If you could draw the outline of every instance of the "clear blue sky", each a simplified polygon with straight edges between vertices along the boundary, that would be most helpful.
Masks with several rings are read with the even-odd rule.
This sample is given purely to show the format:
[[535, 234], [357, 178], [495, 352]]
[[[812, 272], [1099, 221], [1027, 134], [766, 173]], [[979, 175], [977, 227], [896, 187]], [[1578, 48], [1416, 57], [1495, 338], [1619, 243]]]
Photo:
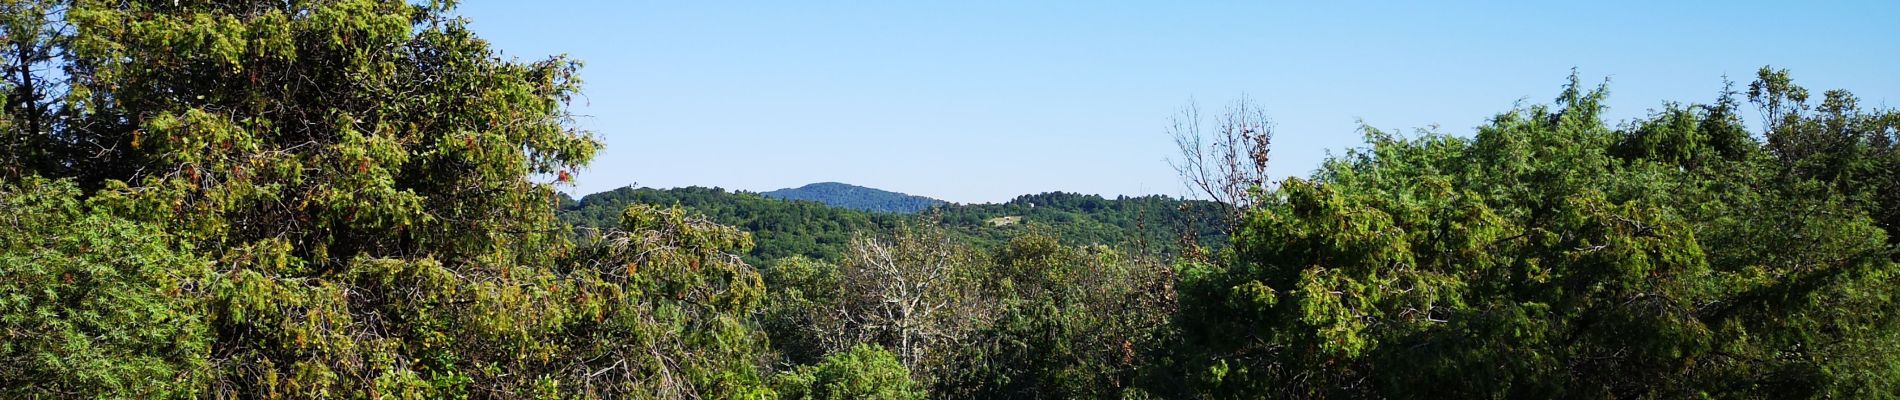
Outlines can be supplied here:
[[677, 1], [473, 1], [461, 7], [477, 32], [511, 56], [528, 59], [563, 53], [584, 60], [585, 97], [575, 99], [582, 126], [604, 137], [607, 147], [571, 190], [583, 194], [633, 184], [658, 187], [698, 185], [761, 191], [822, 181], [839, 181], [963, 202], [1003, 201], [1020, 194], [1059, 190], [1109, 195], [1184, 194], [1166, 159], [1175, 152], [1164, 130], [1167, 118], [1192, 99], [1213, 110], [1245, 93], [1267, 109], [1277, 125], [1275, 175], [1305, 175], [1330, 152], [1360, 145], [1356, 121], [1403, 131], [1434, 124], [1460, 135], [1519, 102], [1548, 103], [1574, 66], [1588, 82], [1611, 79], [1610, 115], [1619, 121], [1640, 116], [1668, 101], [1705, 102], [1715, 98], [1725, 74], [1743, 85], [1765, 63], [1792, 69], [1797, 83], [1812, 89], [1849, 88], [1869, 106], [1900, 106], [1900, 2], [1456, 2], [1349, 2], [1036, 2], [999, 1], [779, 2]]

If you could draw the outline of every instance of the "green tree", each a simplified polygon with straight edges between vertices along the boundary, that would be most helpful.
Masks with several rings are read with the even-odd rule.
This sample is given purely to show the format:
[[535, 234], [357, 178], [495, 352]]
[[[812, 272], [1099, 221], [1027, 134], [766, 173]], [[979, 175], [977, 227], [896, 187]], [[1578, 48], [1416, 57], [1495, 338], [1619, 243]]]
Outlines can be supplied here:
[[1855, 96], [1846, 90], [1826, 90], [1819, 105], [1809, 104], [1809, 90], [1793, 83], [1789, 71], [1763, 67], [1747, 92], [1748, 100], [1759, 108], [1767, 125], [1767, 148], [1781, 163], [1788, 178], [1816, 182], [1815, 190], [1825, 191], [1814, 195], [1842, 198], [1850, 204], [1868, 211], [1887, 233], [1891, 243], [1900, 244], [1900, 112], [1893, 110], [1864, 110]]
[[1312, 180], [1290, 179], [1262, 197], [1236, 230], [1233, 249], [1209, 263], [1187, 262], [1182, 273], [1184, 368], [1190, 368], [1202, 394], [1218, 397], [1718, 397], [1767, 398], [1892, 395], [1896, 381], [1892, 306], [1894, 275], [1886, 235], [1852, 198], [1815, 190], [1817, 180], [1784, 178], [1777, 153], [1746, 137], [1728, 97], [1710, 106], [1673, 107], [1620, 131], [1600, 119], [1603, 90], [1584, 90], [1574, 78], [1554, 107], [1538, 106], [1499, 115], [1470, 139], [1431, 133], [1407, 139], [1367, 129], [1370, 148], [1330, 160]]
[[826, 357], [822, 362], [782, 373], [775, 378], [775, 385], [786, 400], [834, 400], [857, 399], [899, 400], [922, 400], [927, 394], [912, 379], [911, 374], [897, 359], [895, 355], [875, 345], [858, 345]]
[[194, 256], [192, 249], [158, 227], [116, 217], [84, 203], [72, 182], [32, 178], [0, 186], [0, 263], [0, 397], [23, 398], [139, 397], [156, 398], [188, 398], [207, 394], [201, 389], [213, 375], [204, 371], [212, 337], [203, 313], [205, 284], [210, 278], [210, 261]]
[[[551, 353], [541, 355], [540, 364], [560, 368], [564, 390], [611, 398], [632, 397], [675, 398], [770, 398], [774, 394], [767, 386], [763, 366], [770, 361], [766, 337], [748, 320], [759, 311], [766, 292], [759, 274], [737, 256], [751, 247], [750, 234], [688, 214], [683, 209], [635, 205], [623, 212], [623, 228], [584, 246], [566, 265], [570, 272], [545, 278], [551, 292], [541, 301], [551, 303], [567, 302], [571, 305], [535, 304], [524, 306], [499, 305], [498, 313], [520, 313], [527, 319], [493, 321], [497, 326], [534, 325], [542, 318], [561, 331], [527, 343], [545, 343]], [[533, 319], [536, 312], [560, 313]]]
[[839, 334], [845, 329], [842, 272], [837, 265], [795, 255], [775, 262], [763, 272], [764, 281], [769, 290], [766, 296], [765, 310], [758, 320], [771, 339], [773, 348], [788, 362], [794, 364], [816, 363], [827, 354], [847, 349], [858, 343], [849, 335]]
[[71, 36], [62, 31], [67, 28], [58, 18], [58, 10], [66, 2], [55, 0], [8, 0], [0, 3], [0, 46], [0, 93], [4, 93], [4, 102], [0, 104], [0, 178], [16, 179], [37, 171], [59, 172], [61, 176], [75, 172], [75, 165], [63, 165], [74, 148], [71, 138], [63, 136], [58, 128], [60, 110], [56, 93], [63, 82], [45, 72], [58, 70], [59, 52], [63, 50]]
[[1049, 234], [1031, 234], [1014, 239], [996, 255], [996, 267], [981, 281], [994, 287], [997, 319], [966, 344], [952, 351], [968, 366], [957, 370], [966, 372], [937, 385], [943, 394], [974, 398], [1130, 398], [1149, 394], [1141, 387], [1151, 383], [1143, 373], [1174, 374], [1157, 363], [1169, 350], [1171, 336], [1167, 325], [1174, 309], [1171, 271], [1160, 265], [1127, 257], [1104, 246], [1068, 247]]
[[[121, 215], [157, 224], [210, 253], [221, 279], [211, 285], [209, 320], [214, 334], [210, 361], [216, 392], [320, 396], [357, 395], [451, 396], [477, 389], [497, 393], [522, 393], [538, 378], [502, 367], [536, 352], [535, 345], [484, 343], [470, 338], [505, 337], [522, 326], [477, 324], [490, 302], [505, 302], [571, 246], [552, 213], [553, 187], [534, 176], [564, 172], [589, 160], [598, 144], [568, 126], [563, 104], [576, 88], [575, 63], [559, 58], [524, 64], [500, 59], [441, 3], [413, 4], [399, 1], [339, 0], [303, 2], [74, 1], [59, 15], [70, 27], [59, 63], [67, 74], [65, 92], [47, 97], [59, 101], [58, 136], [111, 150], [69, 159], [60, 164], [101, 166], [78, 176], [87, 185], [103, 188], [92, 199]], [[368, 278], [408, 275], [416, 279], [392, 279], [369, 286]]]
[[[749, 235], [673, 211], [630, 209], [624, 226], [581, 248], [555, 216], [555, 185], [591, 158], [599, 144], [571, 126], [565, 103], [577, 88], [576, 63], [560, 57], [526, 63], [501, 58], [452, 14], [453, 2], [342, 0], [286, 2], [124, 1], [11, 1], [0, 6], [7, 36], [4, 133], [6, 179], [27, 184], [7, 187], [0, 199], [72, 198], [86, 207], [60, 206], [98, 236], [69, 235], [45, 221], [15, 223], [23, 236], [8, 235], [7, 285], [54, 284], [10, 299], [3, 319], [21, 324], [10, 332], [72, 339], [59, 343], [9, 339], [7, 352], [37, 357], [5, 379], [31, 381], [20, 390], [68, 390], [79, 385], [108, 397], [178, 394], [205, 396], [410, 398], [593, 396], [769, 398], [763, 385], [764, 341], [745, 324], [762, 295], [757, 274], [730, 252], [750, 249]], [[68, 187], [39, 195], [35, 176], [72, 179], [83, 192]], [[137, 336], [105, 336], [92, 345], [74, 339], [119, 329]]]

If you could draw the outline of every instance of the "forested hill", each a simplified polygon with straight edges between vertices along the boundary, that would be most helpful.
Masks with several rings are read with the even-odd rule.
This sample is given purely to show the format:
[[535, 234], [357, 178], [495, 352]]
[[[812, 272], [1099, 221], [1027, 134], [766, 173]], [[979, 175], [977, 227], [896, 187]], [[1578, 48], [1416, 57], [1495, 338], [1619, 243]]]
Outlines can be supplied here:
[[938, 205], [947, 204], [943, 200], [835, 182], [812, 183], [801, 187], [781, 189], [760, 193], [762, 196], [781, 199], [813, 201], [836, 207], [875, 212], [898, 213], [915, 213]]
[[1219, 227], [1220, 205], [1201, 201], [1187, 201], [1159, 195], [1135, 197], [1119, 196], [1111, 200], [1098, 195], [1057, 192], [1023, 195], [1004, 203], [993, 203], [942, 206], [933, 210], [944, 224], [993, 242], [1004, 242], [1028, 230], [1047, 229], [1070, 245], [1117, 245], [1133, 250], [1171, 255], [1178, 251], [1182, 233], [1190, 231], [1202, 246], [1220, 247], [1226, 237]]
[[558, 213], [560, 220], [578, 227], [610, 228], [619, 226], [622, 210], [633, 204], [645, 204], [665, 206], [677, 205], [721, 224], [737, 227], [753, 233], [755, 245], [749, 254], [750, 261], [772, 260], [795, 255], [821, 259], [835, 259], [846, 242], [858, 231], [876, 231], [893, 225], [901, 216], [896, 214], [876, 213], [827, 206], [816, 202], [783, 200], [745, 192], [730, 192], [720, 188], [695, 187], [667, 189], [639, 188], [628, 187], [588, 195], [575, 202], [565, 202]]
[[831, 206], [812, 201], [775, 199], [762, 194], [701, 187], [662, 189], [626, 187], [564, 202], [559, 214], [564, 222], [580, 227], [604, 228], [618, 226], [621, 211], [631, 204], [678, 205], [720, 223], [753, 232], [756, 244], [749, 254], [749, 261], [757, 262], [797, 255], [834, 261], [855, 233], [882, 233], [908, 220], [941, 224], [959, 236], [970, 238], [980, 247], [996, 247], [1014, 237], [1031, 232], [1051, 233], [1072, 245], [1107, 245], [1164, 256], [1178, 252], [1181, 228], [1192, 227], [1203, 246], [1218, 246], [1225, 238], [1213, 223], [1217, 210], [1205, 202], [1185, 202], [1165, 196], [1119, 197], [1111, 200], [1100, 196], [1058, 192], [1020, 196], [1008, 202], [993, 204], [942, 204], [916, 215], [871, 212]]

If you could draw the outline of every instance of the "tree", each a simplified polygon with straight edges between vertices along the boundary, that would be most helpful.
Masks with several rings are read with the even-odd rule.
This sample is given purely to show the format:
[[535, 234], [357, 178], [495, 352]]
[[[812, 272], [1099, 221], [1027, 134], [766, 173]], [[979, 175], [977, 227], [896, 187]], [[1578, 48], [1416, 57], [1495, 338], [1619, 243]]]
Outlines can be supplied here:
[[1047, 234], [1031, 234], [1016, 238], [996, 254], [994, 271], [982, 280], [996, 292], [996, 321], [986, 326], [970, 343], [951, 350], [967, 366], [958, 370], [967, 372], [939, 384], [941, 394], [972, 398], [1138, 398], [1150, 394], [1148, 388], [1170, 394], [1172, 381], [1153, 382], [1155, 375], [1174, 375], [1161, 362], [1173, 343], [1168, 324], [1174, 310], [1173, 272], [1162, 265], [1127, 256], [1103, 246], [1068, 247]]
[[782, 373], [776, 378], [776, 386], [783, 398], [795, 400], [835, 400], [858, 399], [899, 400], [920, 400], [925, 398], [927, 393], [912, 380], [911, 373], [889, 352], [874, 345], [856, 345], [847, 350], [832, 354], [816, 365], [802, 366], [795, 370]]
[[[201, 289], [202, 321], [208, 328], [204, 386], [181, 391], [217, 395], [379, 397], [527, 396], [568, 389], [548, 365], [567, 354], [565, 317], [573, 312], [548, 283], [572, 279], [555, 262], [574, 251], [567, 229], [554, 219], [554, 176], [585, 164], [599, 145], [586, 133], [571, 128], [564, 102], [577, 88], [576, 63], [560, 58], [527, 63], [500, 59], [442, 2], [420, 4], [383, 0], [332, 0], [303, 2], [93, 1], [5, 3], [7, 43], [6, 116], [7, 175], [73, 179], [94, 212], [154, 227], [211, 261], [212, 276]], [[38, 272], [63, 266], [34, 262], [17, 268]], [[526, 304], [547, 308], [496, 317], [497, 310], [519, 311]]]
[[1788, 71], [1762, 67], [1747, 93], [1748, 100], [1757, 106], [1766, 124], [1767, 149], [1781, 162], [1789, 178], [1814, 181], [1819, 184], [1816, 188], [1868, 211], [1895, 242], [1900, 244], [1900, 113], [1893, 110], [1863, 110], [1854, 94], [1843, 90], [1826, 90], [1819, 105], [1808, 104], [1809, 91], [1793, 82]]
[[71, 149], [62, 139], [57, 125], [57, 88], [63, 83], [53, 77], [58, 69], [57, 56], [71, 37], [71, 26], [59, 20], [62, 1], [34, 0], [16, 0], [0, 3], [0, 43], [5, 48], [0, 48], [0, 92], [4, 92], [4, 104], [0, 104], [0, 178], [17, 179], [33, 171], [58, 171], [63, 174], [72, 172], [67, 166], [59, 164]]
[[957, 346], [991, 318], [985, 293], [977, 280], [985, 267], [971, 249], [951, 240], [941, 228], [920, 224], [903, 226], [889, 238], [865, 236], [854, 239], [843, 267], [843, 297], [837, 311], [846, 325], [844, 334], [855, 334], [857, 342], [878, 344], [895, 349], [899, 360], [911, 371], [931, 375], [941, 374], [951, 360], [939, 349]]
[[28, 178], [17, 184], [0, 184], [0, 261], [0, 396], [14, 398], [132, 396], [154, 398], [189, 398], [204, 395], [203, 387], [213, 375], [205, 371], [211, 336], [203, 311], [210, 261], [194, 255], [192, 249], [156, 226], [118, 218], [85, 203], [72, 181]]
[[852, 335], [840, 334], [847, 331], [841, 309], [844, 300], [842, 271], [837, 265], [800, 256], [794, 256], [779, 260], [764, 270], [763, 276], [766, 286], [772, 289], [766, 295], [764, 314], [759, 317], [760, 324], [772, 340], [772, 345], [786, 362], [793, 364], [808, 364], [820, 362], [825, 355], [848, 349], [857, 344]]
[[541, 302], [572, 302], [568, 307], [538, 303], [531, 308], [501, 304], [498, 311], [530, 314], [540, 307], [550, 310], [546, 320], [496, 321], [500, 326], [548, 324], [559, 330], [539, 341], [552, 342], [539, 364], [558, 369], [560, 381], [577, 385], [560, 389], [611, 398], [649, 396], [655, 398], [773, 398], [763, 368], [769, 360], [766, 337], [748, 320], [759, 311], [766, 292], [758, 273], [738, 256], [751, 247], [750, 234], [685, 213], [685, 209], [634, 205], [624, 211], [622, 229], [585, 244], [569, 262], [570, 273], [545, 277], [552, 289]]
[[1291, 179], [1263, 195], [1236, 230], [1233, 250], [1210, 262], [1189, 261], [1182, 268], [1183, 366], [1193, 370], [1200, 394], [1215, 397], [1857, 397], [1892, 394], [1900, 373], [1895, 367], [1892, 303], [1892, 252], [1881, 229], [1848, 197], [1813, 190], [1815, 180], [1784, 179], [1779, 153], [1747, 138], [1728, 98], [1709, 106], [1672, 107], [1619, 132], [1600, 120], [1604, 89], [1584, 90], [1574, 76], [1554, 107], [1536, 106], [1499, 115], [1470, 139], [1433, 133], [1407, 139], [1367, 129], [1369, 147], [1329, 161], [1312, 180]]
[[1169, 161], [1183, 179], [1190, 193], [1202, 196], [1224, 207], [1229, 214], [1226, 220], [1230, 225], [1238, 221], [1244, 211], [1255, 203], [1255, 191], [1265, 188], [1269, 181], [1268, 171], [1273, 130], [1273, 125], [1263, 109], [1243, 96], [1231, 105], [1215, 122], [1211, 132], [1204, 132], [1204, 120], [1197, 105], [1191, 104], [1172, 118], [1168, 132], [1179, 149], [1179, 158]]

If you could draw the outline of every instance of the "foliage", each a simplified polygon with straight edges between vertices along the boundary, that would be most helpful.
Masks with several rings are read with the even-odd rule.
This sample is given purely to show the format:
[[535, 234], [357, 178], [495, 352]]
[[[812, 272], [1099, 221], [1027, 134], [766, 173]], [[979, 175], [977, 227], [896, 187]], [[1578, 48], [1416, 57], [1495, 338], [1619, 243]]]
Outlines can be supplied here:
[[571, 301], [571, 306], [547, 306], [575, 314], [564, 318], [564, 335], [542, 339], [564, 344], [568, 353], [557, 353], [549, 359], [566, 370], [564, 375], [591, 395], [613, 398], [649, 396], [663, 398], [771, 398], [762, 367], [767, 355], [766, 338], [747, 321], [759, 308], [765, 292], [759, 274], [736, 255], [751, 246], [748, 233], [687, 214], [683, 209], [634, 205], [624, 211], [622, 231], [614, 231], [593, 240], [578, 251], [568, 279], [572, 286], [555, 283], [551, 301]]
[[[23, 283], [94, 277], [113, 267], [129, 277], [91, 292], [67, 293], [53, 284], [42, 297], [24, 298], [6, 315], [26, 332], [69, 335], [104, 329], [95, 318], [124, 320], [126, 332], [142, 332], [158, 321], [179, 332], [158, 343], [151, 336], [104, 336], [95, 355], [22, 340], [10, 348], [42, 358], [21, 373], [46, 374], [122, 357], [99, 371], [122, 382], [78, 373], [59, 385], [97, 381], [107, 397], [173, 393], [207, 396], [310, 397], [541, 397], [545, 396], [770, 397], [763, 381], [764, 340], [744, 324], [761, 297], [757, 274], [726, 252], [750, 249], [747, 235], [655, 210], [629, 212], [628, 230], [581, 248], [555, 216], [553, 182], [587, 161], [598, 146], [588, 134], [571, 129], [565, 103], [577, 88], [576, 63], [558, 58], [526, 63], [502, 60], [450, 13], [452, 4], [370, 0], [299, 2], [28, 2], [5, 7], [8, 32], [45, 32], [53, 38], [8, 35], [11, 46], [33, 40], [49, 57], [7, 60], [11, 89], [31, 82], [41, 89], [17, 91], [8, 110], [7, 123], [5, 143], [67, 143], [5, 162], [28, 182], [4, 197], [31, 196], [39, 176], [70, 177], [85, 189], [85, 226], [106, 235], [133, 236], [113, 246], [70, 235], [18, 243], [8, 254], [41, 254], [6, 269]], [[86, 259], [87, 249], [141, 253], [121, 261]], [[206, 266], [211, 279], [201, 284], [180, 282]], [[89, 311], [137, 312], [145, 317], [89, 316]], [[156, 299], [152, 289], [188, 288]], [[200, 248], [202, 264], [180, 255]], [[177, 386], [138, 383], [170, 378]]]
[[764, 282], [770, 290], [766, 295], [765, 310], [757, 320], [771, 339], [772, 346], [785, 361], [794, 364], [809, 364], [819, 362], [824, 355], [851, 347], [856, 343], [847, 336], [838, 334], [845, 324], [842, 306], [846, 293], [841, 270], [837, 265], [824, 261], [795, 256], [779, 260], [763, 271]]
[[1016, 239], [998, 253], [983, 254], [930, 225], [907, 225], [893, 235], [855, 239], [848, 258], [840, 265], [797, 257], [782, 260], [766, 270], [768, 307], [760, 319], [786, 364], [821, 362], [817, 357], [867, 345], [896, 348], [899, 360], [937, 395], [957, 398], [1120, 397], [1146, 394], [1142, 387], [1161, 371], [1147, 368], [1167, 353], [1172, 337], [1167, 323], [1173, 310], [1172, 272], [1164, 266], [1125, 257], [1103, 246], [1067, 247], [1050, 235], [1036, 234]]
[[1222, 219], [1227, 206], [1212, 202], [1176, 199], [1157, 195], [1108, 199], [1100, 196], [1061, 192], [1022, 195], [1001, 204], [975, 204], [946, 206], [931, 210], [943, 223], [974, 238], [986, 248], [999, 248], [1014, 238], [1046, 231], [1066, 244], [1077, 246], [1105, 245], [1136, 253], [1157, 255], [1166, 258], [1182, 255], [1186, 244], [1214, 248], [1221, 247], [1226, 240]]
[[764, 265], [792, 255], [837, 263], [843, 257], [846, 244], [859, 232], [889, 232], [902, 223], [923, 220], [947, 226], [950, 234], [981, 249], [998, 249], [1015, 237], [1047, 231], [1069, 245], [1107, 245], [1135, 253], [1154, 254], [1167, 259], [1183, 253], [1183, 231], [1198, 245], [1218, 249], [1226, 239], [1220, 219], [1222, 206], [1210, 202], [1178, 200], [1164, 196], [1120, 197], [1109, 200], [1096, 195], [1055, 192], [1021, 196], [1001, 204], [953, 204], [936, 207], [917, 217], [864, 212], [803, 201], [783, 201], [743, 192], [729, 192], [715, 188], [690, 187], [669, 189], [625, 188], [589, 195], [561, 207], [560, 219], [577, 227], [614, 227], [619, 210], [631, 204], [678, 205], [706, 215], [719, 223], [739, 227], [754, 233], [759, 245], [748, 255], [747, 262]]
[[1554, 108], [1539, 106], [1500, 115], [1471, 139], [1432, 134], [1406, 140], [1368, 129], [1371, 148], [1330, 161], [1314, 180], [1292, 179], [1264, 197], [1236, 231], [1234, 248], [1216, 264], [1188, 263], [1182, 273], [1182, 327], [1203, 393], [1216, 397], [1758, 397], [1864, 396], [1896, 393], [1894, 317], [1882, 311], [1893, 306], [1892, 250], [1867, 213], [1815, 188], [1816, 182], [1780, 173], [1778, 159], [1746, 136], [1728, 98], [1712, 106], [1672, 107], [1623, 131], [1610, 130], [1599, 118], [1604, 90], [1584, 91], [1574, 79]]
[[192, 249], [153, 225], [117, 218], [83, 202], [72, 182], [30, 178], [17, 185], [0, 185], [0, 256], [0, 398], [137, 396], [151, 398], [186, 398], [199, 396], [210, 375], [203, 372], [210, 347], [210, 334], [203, 311], [203, 292], [210, 279], [209, 261], [193, 255]]
[[1764, 67], [1758, 73], [1758, 79], [1750, 85], [1747, 94], [1749, 101], [1760, 108], [1767, 124], [1766, 147], [1781, 164], [1783, 173], [1795, 178], [1813, 181], [1822, 192], [1809, 195], [1838, 198], [1867, 211], [1888, 234], [1889, 243], [1900, 244], [1900, 110], [1863, 110], [1854, 94], [1843, 90], [1826, 91], [1819, 106], [1808, 103], [1809, 91], [1793, 83], [1787, 71]]
[[632, 204], [676, 205], [706, 216], [718, 223], [741, 228], [752, 233], [758, 245], [746, 256], [749, 263], [760, 263], [795, 256], [821, 260], [839, 260], [845, 245], [859, 231], [881, 230], [894, 225], [900, 218], [892, 215], [874, 214], [854, 210], [830, 207], [808, 201], [785, 201], [747, 193], [729, 192], [716, 188], [689, 187], [664, 190], [628, 187], [589, 195], [562, 208], [560, 219], [577, 227], [611, 228], [617, 225], [620, 211]]
[[64, 165], [98, 165], [75, 174], [84, 185], [101, 187], [91, 199], [114, 213], [161, 226], [209, 253], [221, 278], [209, 290], [211, 392], [275, 396], [462, 396], [473, 390], [523, 394], [543, 385], [521, 360], [550, 354], [549, 344], [526, 344], [524, 333], [543, 332], [552, 321], [522, 321], [486, 313], [537, 302], [518, 298], [569, 245], [551, 211], [552, 186], [530, 176], [560, 172], [586, 162], [597, 146], [586, 134], [567, 127], [564, 101], [576, 88], [575, 63], [557, 58], [529, 64], [500, 60], [441, 4], [412, 4], [398, 1], [340, 0], [289, 3], [123, 2], [74, 1], [61, 15], [72, 28], [61, 52], [66, 92], [52, 97], [60, 108], [45, 134], [110, 150], [66, 155]]
[[938, 392], [966, 398], [1115, 398], [1138, 397], [1146, 393], [1140, 386], [1150, 384], [1144, 370], [1154, 366], [1172, 343], [1168, 322], [1174, 310], [1173, 272], [1163, 265], [1127, 257], [1103, 246], [1069, 247], [1061, 245], [1055, 237], [1037, 234], [1016, 239], [996, 255], [996, 267], [982, 281], [994, 288], [997, 319], [955, 351], [966, 372], [939, 384]]
[[58, 68], [59, 52], [68, 45], [71, 37], [61, 32], [65, 27], [58, 19], [58, 11], [64, 2], [47, 0], [8, 0], [0, 3], [0, 39], [6, 46], [0, 50], [0, 93], [4, 93], [4, 103], [0, 105], [0, 178], [16, 179], [37, 171], [56, 171], [62, 177], [89, 165], [68, 164], [64, 155], [78, 150], [77, 144], [52, 132], [59, 111], [55, 97], [61, 83], [38, 72]]
[[784, 399], [799, 400], [835, 400], [858, 399], [897, 400], [922, 400], [927, 394], [913, 381], [910, 373], [890, 352], [873, 345], [858, 345], [831, 355], [818, 364], [802, 366], [795, 370], [782, 373], [777, 377], [775, 386]]

